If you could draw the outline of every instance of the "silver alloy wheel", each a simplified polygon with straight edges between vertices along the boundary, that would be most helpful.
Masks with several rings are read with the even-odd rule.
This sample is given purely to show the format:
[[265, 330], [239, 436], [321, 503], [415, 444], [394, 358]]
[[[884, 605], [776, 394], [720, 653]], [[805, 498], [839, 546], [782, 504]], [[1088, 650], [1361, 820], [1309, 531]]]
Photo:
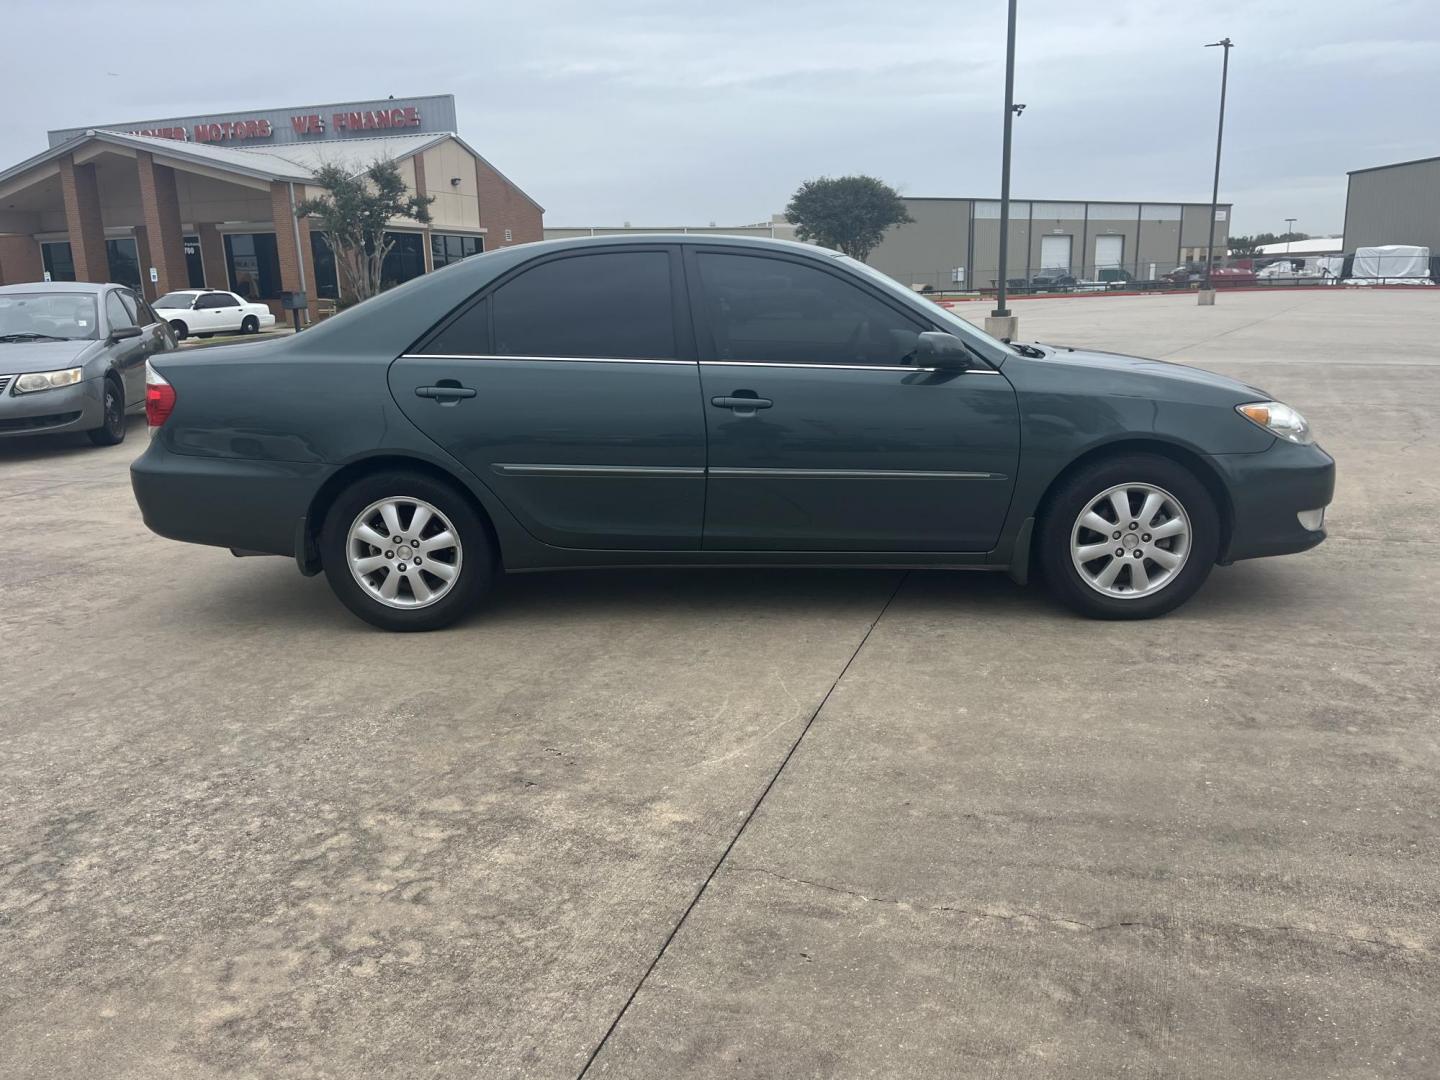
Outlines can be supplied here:
[[1171, 493], [1151, 484], [1133, 483], [1113, 486], [1092, 499], [1076, 520], [1071, 532], [1071, 558], [1083, 582], [1099, 593], [1116, 599], [1132, 599], [1154, 594], [1176, 579], [1189, 557], [1192, 531], [1190, 519], [1182, 504]]
[[409, 496], [393, 496], [375, 501], [357, 515], [347, 533], [346, 556], [353, 578], [372, 598], [388, 607], [403, 609], [423, 608], [438, 602], [452, 589], [462, 570], [461, 540], [445, 516], [431, 503]]

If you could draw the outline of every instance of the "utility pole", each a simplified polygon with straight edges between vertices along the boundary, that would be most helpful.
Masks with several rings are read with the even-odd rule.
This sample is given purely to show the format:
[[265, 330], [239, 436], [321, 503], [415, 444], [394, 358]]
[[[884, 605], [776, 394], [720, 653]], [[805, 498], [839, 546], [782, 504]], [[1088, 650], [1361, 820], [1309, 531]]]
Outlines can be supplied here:
[[1003, 130], [999, 259], [996, 306], [986, 323], [986, 331], [1005, 340], [1011, 340], [1018, 333], [1018, 318], [1010, 313], [1006, 305], [1009, 218], [1010, 214], [1010, 186], [1012, 131], [1014, 117], [1024, 109], [1023, 105], [1016, 107], [1014, 100], [1014, 77], [1017, 0], [1009, 0], [1008, 15], [1004, 122]]
[[1286, 254], [1289, 255], [1291, 242], [1293, 233], [1293, 225], [1299, 219], [1291, 217], [1285, 219], [1287, 225]]
[[1203, 286], [1199, 294], [1199, 304], [1204, 305], [1214, 305], [1215, 297], [1211, 276], [1213, 267], [1215, 222], [1218, 211], [1218, 191], [1228, 75], [1228, 54], [1234, 43], [1227, 37], [1204, 47], [1221, 47], [1223, 51], [1222, 78], [1216, 154], [1205, 273]]

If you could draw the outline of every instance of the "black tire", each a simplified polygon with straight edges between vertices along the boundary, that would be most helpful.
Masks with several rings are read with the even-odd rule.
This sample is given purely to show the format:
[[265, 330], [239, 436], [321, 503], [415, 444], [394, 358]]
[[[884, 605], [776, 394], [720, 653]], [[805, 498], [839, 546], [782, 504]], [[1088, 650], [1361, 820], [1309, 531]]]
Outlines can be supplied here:
[[[421, 474], [397, 470], [363, 476], [341, 492], [326, 514], [318, 541], [323, 569], [335, 594], [356, 616], [381, 629], [398, 632], [420, 632], [444, 628], [466, 615], [492, 588], [496, 563], [495, 550], [484, 522], [468, 499], [449, 484]], [[447, 592], [426, 606], [403, 608], [390, 607], [357, 581], [350, 569], [347, 547], [350, 529], [362, 512], [377, 502], [391, 498], [424, 500], [439, 512], [459, 539], [459, 572]]]
[[103, 418], [101, 426], [86, 432], [90, 440], [95, 446], [111, 446], [121, 444], [125, 439], [127, 425], [123, 389], [117, 380], [108, 377], [104, 380], [103, 401]]
[[240, 332], [243, 334], [255, 334], [259, 332], [259, 320], [254, 316], [246, 316], [242, 321]]
[[[1204, 484], [1186, 467], [1161, 455], [1130, 453], [1097, 460], [1065, 479], [1049, 500], [1039, 527], [1037, 557], [1044, 580], [1057, 598], [1081, 614], [1098, 619], [1147, 619], [1165, 614], [1187, 601], [1207, 579], [1219, 553], [1221, 521], [1214, 501]], [[1173, 497], [1189, 519], [1189, 547], [1183, 563], [1155, 592], [1124, 598], [1099, 591], [1084, 579], [1072, 558], [1071, 541], [1078, 519], [1103, 493], [1121, 484], [1150, 485]], [[1117, 523], [1122, 536], [1116, 547], [1129, 553], [1128, 522]], [[1088, 530], [1077, 535], [1094, 540], [1099, 535]], [[1139, 560], [1153, 571], [1156, 565], [1143, 557]], [[1120, 588], [1130, 577], [1122, 568]], [[1086, 564], [1092, 571], [1099, 563]]]
[[173, 332], [177, 342], [185, 340], [189, 335], [188, 325], [179, 319], [170, 321], [170, 326]]

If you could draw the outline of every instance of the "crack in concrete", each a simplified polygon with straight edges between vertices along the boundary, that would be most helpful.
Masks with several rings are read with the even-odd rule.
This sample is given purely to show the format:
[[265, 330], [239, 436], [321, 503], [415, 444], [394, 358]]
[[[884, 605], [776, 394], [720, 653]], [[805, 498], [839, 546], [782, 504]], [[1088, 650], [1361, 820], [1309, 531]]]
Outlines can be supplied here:
[[[1036, 922], [1069, 927], [1091, 933], [1136, 928], [1169, 933], [1175, 926], [1144, 920], [1122, 920], [1106, 923], [1092, 923], [1065, 917], [1025, 911], [1009, 913], [973, 909], [951, 904], [928, 905], [900, 898], [873, 896], [854, 890], [810, 879], [785, 875], [763, 867], [731, 864], [726, 867], [727, 872], [762, 874], [783, 882], [806, 886], [872, 903], [892, 905], [928, 913], [960, 914], [979, 919], [1006, 922]], [[1329, 931], [1286, 924], [1267, 926], [1239, 923], [1225, 923], [1226, 927], [1244, 933], [1290, 933], [1334, 938], [1412, 954], [1430, 954], [1429, 944], [1415, 945], [1388, 941], [1334, 931]]]

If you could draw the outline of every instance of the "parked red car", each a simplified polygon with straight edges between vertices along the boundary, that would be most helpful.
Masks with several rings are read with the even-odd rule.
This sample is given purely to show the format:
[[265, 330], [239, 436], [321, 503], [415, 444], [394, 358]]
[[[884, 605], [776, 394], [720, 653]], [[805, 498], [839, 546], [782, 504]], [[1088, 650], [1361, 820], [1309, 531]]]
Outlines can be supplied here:
[[1258, 279], [1254, 270], [1229, 267], [1225, 268], [1216, 267], [1211, 270], [1211, 283], [1215, 288], [1255, 285]]

